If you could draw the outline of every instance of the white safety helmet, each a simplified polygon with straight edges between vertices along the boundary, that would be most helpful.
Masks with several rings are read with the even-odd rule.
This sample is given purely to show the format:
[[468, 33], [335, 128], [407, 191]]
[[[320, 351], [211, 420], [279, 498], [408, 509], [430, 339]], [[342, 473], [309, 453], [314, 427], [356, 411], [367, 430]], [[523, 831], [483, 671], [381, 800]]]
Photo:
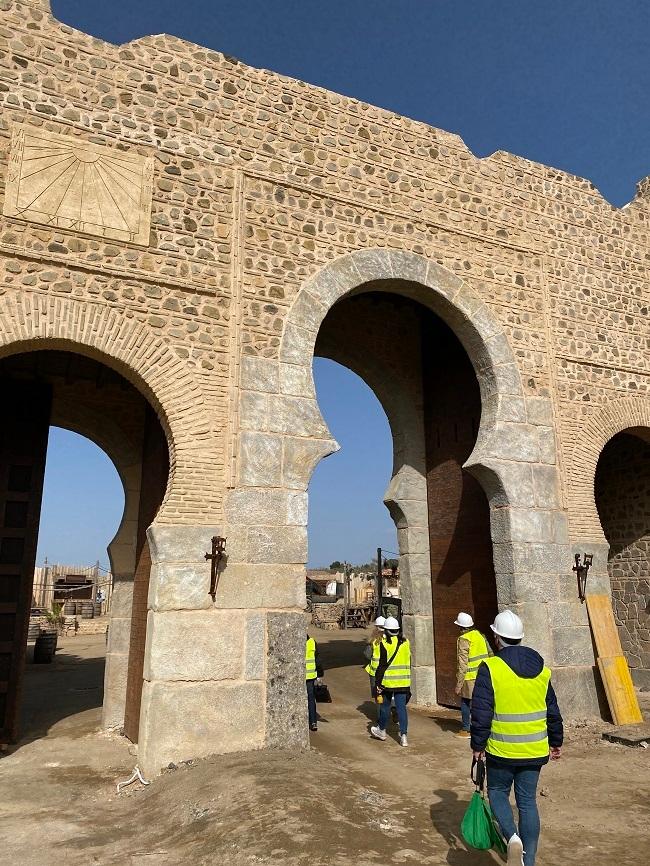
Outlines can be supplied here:
[[379, 616], [374, 620], [374, 625], [378, 628], [384, 628], [386, 620], [384, 616]]
[[524, 635], [524, 629], [522, 621], [515, 613], [509, 610], [504, 610], [496, 616], [491, 628], [495, 634], [504, 638], [516, 640], [522, 639]]
[[400, 627], [399, 623], [397, 619], [393, 617], [388, 617], [385, 621], [385, 623], [383, 627], [386, 632], [393, 633], [397, 633], [400, 631]]
[[474, 625], [474, 621], [471, 615], [465, 612], [459, 612], [457, 618], [453, 623], [460, 627], [465, 628], [471, 627]]

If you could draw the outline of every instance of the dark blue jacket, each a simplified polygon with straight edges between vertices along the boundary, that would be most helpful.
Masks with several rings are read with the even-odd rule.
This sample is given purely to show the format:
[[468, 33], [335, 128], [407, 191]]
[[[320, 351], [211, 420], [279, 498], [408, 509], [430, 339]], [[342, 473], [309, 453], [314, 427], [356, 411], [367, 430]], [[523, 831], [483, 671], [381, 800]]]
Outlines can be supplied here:
[[[484, 751], [490, 734], [494, 710], [494, 691], [489, 668], [484, 662], [479, 667], [471, 701], [471, 748], [475, 751]], [[504, 647], [496, 654], [521, 678], [534, 678], [540, 674], [544, 665], [543, 658], [533, 649], [520, 645]], [[563, 723], [553, 686], [549, 680], [546, 699], [547, 711], [547, 724], [549, 743], [550, 747], [560, 747], [563, 742]], [[548, 757], [516, 760], [487, 755], [487, 761], [496, 764], [540, 766], [548, 762]]]

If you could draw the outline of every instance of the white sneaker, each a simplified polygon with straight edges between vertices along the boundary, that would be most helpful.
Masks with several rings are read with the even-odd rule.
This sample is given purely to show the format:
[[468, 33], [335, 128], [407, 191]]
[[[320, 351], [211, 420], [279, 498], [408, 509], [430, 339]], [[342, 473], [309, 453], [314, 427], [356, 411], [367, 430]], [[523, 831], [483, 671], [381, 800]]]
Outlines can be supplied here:
[[408, 746], [407, 735], [405, 734], [401, 734], [400, 737], [400, 744], [403, 748], [404, 747]]
[[386, 731], [382, 730], [377, 726], [373, 726], [370, 730], [371, 736], [377, 739], [384, 741], [386, 740]]
[[523, 844], [521, 838], [515, 833], [508, 842], [507, 847], [507, 866], [523, 866]]

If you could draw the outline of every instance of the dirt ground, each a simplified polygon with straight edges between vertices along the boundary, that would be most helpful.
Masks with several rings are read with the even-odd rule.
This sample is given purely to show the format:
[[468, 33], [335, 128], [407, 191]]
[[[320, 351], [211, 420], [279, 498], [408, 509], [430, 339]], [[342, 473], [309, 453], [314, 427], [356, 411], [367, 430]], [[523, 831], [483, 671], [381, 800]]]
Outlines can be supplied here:
[[[401, 749], [393, 737], [382, 743], [369, 739], [368, 722], [376, 716], [360, 661], [363, 631], [317, 633], [334, 702], [320, 707], [322, 716], [309, 753], [262, 752], [215, 757], [169, 770], [146, 788], [138, 784], [116, 795], [115, 783], [126, 778], [136, 762], [135, 748], [119, 735], [99, 732], [104, 643], [102, 636], [64, 638], [54, 666], [28, 666], [23, 741], [0, 761], [0, 864], [15, 866], [90, 866], [188, 866], [268, 864], [323, 866], [368, 866], [385, 862], [485, 866], [501, 861], [495, 854], [467, 850], [459, 836], [459, 825], [472, 790], [468, 777], [471, 758], [467, 742], [455, 737], [459, 716], [448, 709], [411, 711], [408, 749]], [[542, 771], [540, 806], [544, 826], [537, 866], [647, 866], [650, 840], [650, 751], [607, 743], [600, 738], [605, 725], [580, 723], [568, 726], [564, 759]]]

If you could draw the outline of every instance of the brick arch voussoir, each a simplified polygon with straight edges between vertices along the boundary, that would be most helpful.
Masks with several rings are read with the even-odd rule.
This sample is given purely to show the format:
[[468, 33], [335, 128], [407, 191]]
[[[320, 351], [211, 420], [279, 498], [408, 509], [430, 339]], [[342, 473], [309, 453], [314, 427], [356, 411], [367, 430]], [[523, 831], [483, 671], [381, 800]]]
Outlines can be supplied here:
[[173, 478], [186, 465], [191, 466], [192, 438], [203, 425], [188, 420], [207, 416], [200, 409], [205, 400], [202, 390], [183, 361], [172, 352], [161, 337], [156, 335], [141, 321], [113, 308], [51, 296], [24, 294], [13, 296], [6, 294], [0, 314], [0, 358], [19, 352], [56, 348], [87, 355], [112, 367], [135, 386], [155, 410], [167, 435], [170, 451], [170, 490]]
[[650, 399], [641, 397], [624, 397], [610, 402], [596, 411], [581, 430], [579, 438], [573, 447], [568, 465], [568, 495], [569, 517], [575, 533], [591, 540], [606, 543], [595, 501], [595, 480], [598, 461], [605, 446], [614, 436], [626, 430], [637, 428], [646, 428], [650, 430]]

